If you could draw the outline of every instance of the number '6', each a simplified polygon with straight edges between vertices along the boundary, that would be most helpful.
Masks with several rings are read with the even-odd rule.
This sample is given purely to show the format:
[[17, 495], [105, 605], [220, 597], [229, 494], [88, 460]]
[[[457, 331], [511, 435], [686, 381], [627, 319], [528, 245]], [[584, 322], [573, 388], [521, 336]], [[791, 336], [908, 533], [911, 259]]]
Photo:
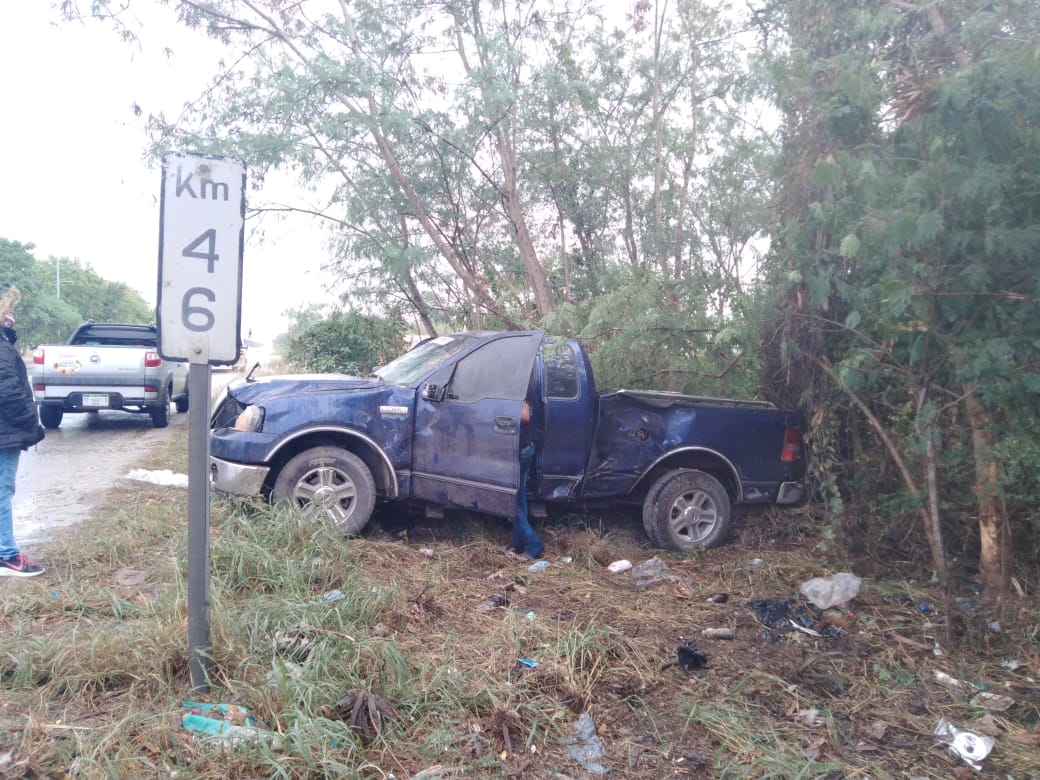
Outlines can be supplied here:
[[[216, 319], [210, 309], [202, 306], [191, 305], [191, 299], [195, 296], [201, 295], [212, 303], [217, 298], [212, 290], [202, 287], [192, 287], [187, 290], [182, 299], [181, 315], [184, 326], [189, 330], [197, 332], [203, 332], [212, 329]], [[203, 323], [192, 322], [191, 317], [202, 318]]]

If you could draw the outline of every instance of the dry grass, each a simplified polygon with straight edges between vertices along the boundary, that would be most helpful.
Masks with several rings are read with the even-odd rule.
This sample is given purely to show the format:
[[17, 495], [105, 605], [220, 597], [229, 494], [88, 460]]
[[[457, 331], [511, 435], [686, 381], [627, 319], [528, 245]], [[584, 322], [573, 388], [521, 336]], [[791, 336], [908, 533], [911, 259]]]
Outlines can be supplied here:
[[[770, 637], [744, 602], [755, 597], [793, 598], [804, 579], [852, 567], [847, 561], [821, 559], [802, 538], [763, 542], [761, 531], [782, 520], [751, 517], [738, 539], [725, 548], [684, 556], [651, 550], [633, 517], [570, 518], [541, 525], [552, 566], [536, 575], [503, 551], [510, 532], [504, 521], [464, 516], [399, 532], [401, 519], [382, 518], [360, 539], [341, 541], [263, 507], [213, 504], [211, 561], [212, 690], [193, 696], [188, 675], [185, 578], [186, 495], [170, 488], [117, 490], [96, 519], [70, 530], [40, 555], [49, 572], [38, 580], [0, 582], [0, 774], [33, 777], [147, 777], [576, 778], [589, 776], [567, 751], [579, 714], [589, 713], [606, 750], [600, 761], [614, 777], [947, 778], [970, 770], [931, 735], [941, 717], [964, 729], [993, 731], [997, 741], [983, 775], [1040, 778], [1040, 621], [1034, 600], [1023, 598], [1009, 605], [995, 634], [965, 585], [950, 609], [924, 615], [916, 604], [940, 602], [926, 581], [866, 579], [852, 615], [829, 612], [836, 636], [818, 639], [792, 630]], [[227, 746], [181, 727], [181, 704], [188, 698], [249, 707], [277, 737]], [[937, 683], [936, 669], [1015, 699], [1004, 712], [989, 712]], [[623, 557], [639, 563], [657, 554], [669, 567], [656, 583], [640, 585], [631, 574], [610, 574], [604, 566]], [[675, 663], [679, 635], [691, 639], [708, 659], [708, 668], [686, 672]], [[184, 469], [179, 451], [161, 454], [153, 467]], [[701, 638], [703, 628], [733, 628], [734, 640]], [[764, 559], [761, 569], [741, 568], [752, 556]], [[715, 593], [729, 594], [723, 605], [706, 602]], [[344, 597], [326, 602], [320, 597], [337, 589]]]

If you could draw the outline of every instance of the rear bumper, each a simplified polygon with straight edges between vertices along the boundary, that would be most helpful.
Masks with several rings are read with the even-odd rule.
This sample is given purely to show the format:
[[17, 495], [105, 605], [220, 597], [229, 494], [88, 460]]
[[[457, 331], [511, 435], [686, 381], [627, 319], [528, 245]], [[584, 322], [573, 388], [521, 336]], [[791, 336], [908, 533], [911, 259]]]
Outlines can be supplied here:
[[799, 503], [804, 498], [805, 494], [804, 484], [799, 482], [782, 482], [779, 488], [776, 501], [777, 505], [789, 505]]
[[244, 497], [260, 495], [265, 481], [270, 470], [268, 466], [262, 466], [237, 463], [210, 456], [209, 474], [210, 484], [213, 489], [221, 493]]
[[[82, 412], [109, 409], [117, 410], [131, 408], [155, 407], [161, 405], [158, 393], [136, 391], [140, 394], [131, 396], [116, 392], [103, 390], [99, 391], [76, 391], [64, 396], [45, 396], [39, 393], [34, 394], [37, 405], [57, 408], [67, 412]], [[97, 403], [97, 399], [104, 399], [104, 403]], [[85, 403], [89, 398], [92, 403]]]

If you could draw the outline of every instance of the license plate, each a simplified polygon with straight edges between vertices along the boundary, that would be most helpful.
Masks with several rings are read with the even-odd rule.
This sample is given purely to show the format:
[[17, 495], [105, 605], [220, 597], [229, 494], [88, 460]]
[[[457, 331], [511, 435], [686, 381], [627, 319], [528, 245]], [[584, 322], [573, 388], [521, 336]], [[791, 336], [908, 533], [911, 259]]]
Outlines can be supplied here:
[[106, 394], [84, 394], [82, 398], [82, 405], [86, 407], [90, 407], [107, 408], [109, 405], [109, 396]]

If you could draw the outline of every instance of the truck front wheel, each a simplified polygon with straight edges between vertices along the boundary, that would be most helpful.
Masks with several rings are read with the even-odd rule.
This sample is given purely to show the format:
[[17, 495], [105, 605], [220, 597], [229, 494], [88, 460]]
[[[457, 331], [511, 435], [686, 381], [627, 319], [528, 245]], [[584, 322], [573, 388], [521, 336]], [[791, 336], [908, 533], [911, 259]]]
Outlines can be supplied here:
[[320, 446], [303, 451], [290, 459], [280, 471], [272, 489], [271, 500], [277, 505], [290, 507], [309, 522], [329, 523], [340, 534], [347, 536], [358, 534], [369, 521], [375, 507], [376, 487], [371, 472], [360, 458], [347, 450], [330, 446]]
[[720, 482], [709, 474], [697, 470], [679, 469], [665, 474], [652, 486], [645, 499], [643, 509], [643, 523], [648, 537], [658, 548], [683, 550], [713, 547], [722, 543], [729, 534], [732, 517], [729, 496]]

